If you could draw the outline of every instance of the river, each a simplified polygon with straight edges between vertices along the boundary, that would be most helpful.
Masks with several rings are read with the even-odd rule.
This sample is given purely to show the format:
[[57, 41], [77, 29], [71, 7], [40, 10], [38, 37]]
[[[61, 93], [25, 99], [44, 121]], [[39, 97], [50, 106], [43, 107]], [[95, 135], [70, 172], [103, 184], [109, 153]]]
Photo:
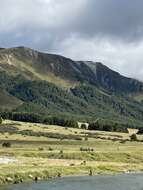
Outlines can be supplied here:
[[43, 181], [36, 183], [25, 183], [17, 185], [13, 185], [5, 186], [0, 187], [0, 190], [143, 190], [143, 174], [131, 174], [129, 175], [123, 175], [107, 176], [81, 177], [68, 177], [52, 180], [47, 181]]

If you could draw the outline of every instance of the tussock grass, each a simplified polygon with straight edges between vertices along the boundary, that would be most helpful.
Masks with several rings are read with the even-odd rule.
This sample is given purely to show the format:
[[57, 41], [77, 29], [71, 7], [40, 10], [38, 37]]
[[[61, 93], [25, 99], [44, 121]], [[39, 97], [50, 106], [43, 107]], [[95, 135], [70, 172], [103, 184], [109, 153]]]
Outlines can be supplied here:
[[[0, 131], [0, 145], [4, 142], [10, 142], [12, 147], [8, 148], [0, 146], [0, 157], [6, 156], [11, 157], [18, 161], [14, 163], [4, 164], [0, 164], [0, 183], [7, 183], [6, 179], [11, 178], [11, 183], [13, 183], [21, 178], [25, 181], [30, 180], [34, 180], [35, 175], [40, 179], [47, 179], [60, 176], [73, 175], [89, 175], [90, 170], [92, 170], [93, 175], [100, 174], [108, 174], [124, 172], [143, 171], [143, 142], [136, 142], [126, 141], [125, 143], [121, 143], [121, 139], [128, 139], [128, 133], [113, 133], [97, 131], [90, 132], [89, 136], [87, 141], [84, 140], [85, 134], [88, 135], [88, 131], [81, 129], [67, 129], [63, 127], [46, 125], [7, 121], [4, 121], [3, 126]], [[69, 136], [80, 136], [83, 140], [70, 140], [72, 139], [64, 140], [52, 138], [43, 136], [37, 137], [32, 135], [28, 133], [24, 135], [18, 134], [17, 131], [23, 131], [25, 130], [29, 130], [36, 134], [39, 132], [45, 133], [49, 133]], [[102, 137], [108, 137], [104, 139], [100, 139], [94, 138], [95, 133]], [[113, 140], [108, 138], [109, 137], [117, 138], [117, 141], [114, 142]], [[142, 139], [142, 136], [137, 136], [141, 139]], [[81, 146], [82, 148], [85, 151], [81, 151]], [[8, 127], [4, 129], [4, 126], [8, 126]], [[9, 130], [6, 132], [2, 130]], [[10, 132], [13, 131], [13, 134]]]

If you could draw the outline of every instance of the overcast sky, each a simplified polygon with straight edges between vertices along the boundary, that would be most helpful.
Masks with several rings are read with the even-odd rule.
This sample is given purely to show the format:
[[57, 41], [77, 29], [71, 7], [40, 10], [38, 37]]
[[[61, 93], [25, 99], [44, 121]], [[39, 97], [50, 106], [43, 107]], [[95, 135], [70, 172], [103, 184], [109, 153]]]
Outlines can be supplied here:
[[61, 54], [76, 60], [83, 60], [100, 61], [111, 68], [125, 75], [137, 78], [143, 81], [143, 0], [0, 0], [0, 46], [2, 47], [25, 46], [37, 49], [42, 51]]

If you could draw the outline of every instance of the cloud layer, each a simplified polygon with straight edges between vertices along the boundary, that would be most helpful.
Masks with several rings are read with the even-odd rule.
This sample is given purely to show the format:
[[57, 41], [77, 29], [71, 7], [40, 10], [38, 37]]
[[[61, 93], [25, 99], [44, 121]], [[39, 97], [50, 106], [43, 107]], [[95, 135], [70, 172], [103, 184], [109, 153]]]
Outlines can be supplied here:
[[62, 54], [77, 60], [86, 60], [101, 61], [108, 66], [128, 76], [131, 76], [143, 80], [143, 57], [142, 53], [143, 49], [143, 12], [142, 10], [143, 4], [142, 0], [96, 0], [0, 0], [0, 41], [1, 47], [7, 47], [20, 46], [22, 45], [37, 49], [42, 51]]

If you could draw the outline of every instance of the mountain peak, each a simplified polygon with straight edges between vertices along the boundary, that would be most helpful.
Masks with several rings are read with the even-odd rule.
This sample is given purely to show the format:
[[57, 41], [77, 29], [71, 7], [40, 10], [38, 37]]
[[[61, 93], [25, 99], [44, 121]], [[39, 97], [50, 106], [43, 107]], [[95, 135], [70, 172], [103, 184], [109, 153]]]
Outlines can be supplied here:
[[44, 80], [65, 88], [71, 88], [83, 83], [88, 83], [94, 85], [98, 85], [105, 89], [110, 90], [114, 92], [128, 93], [129, 92], [138, 92], [143, 91], [143, 83], [138, 81], [134, 79], [128, 78], [121, 75], [119, 73], [112, 70], [100, 62], [84, 61], [75, 61], [65, 57], [58, 55], [43, 53], [37, 51], [23, 46], [17, 47], [0, 50], [0, 70], [4, 71], [10, 75], [20, 75], [28, 79], [33, 80]]

